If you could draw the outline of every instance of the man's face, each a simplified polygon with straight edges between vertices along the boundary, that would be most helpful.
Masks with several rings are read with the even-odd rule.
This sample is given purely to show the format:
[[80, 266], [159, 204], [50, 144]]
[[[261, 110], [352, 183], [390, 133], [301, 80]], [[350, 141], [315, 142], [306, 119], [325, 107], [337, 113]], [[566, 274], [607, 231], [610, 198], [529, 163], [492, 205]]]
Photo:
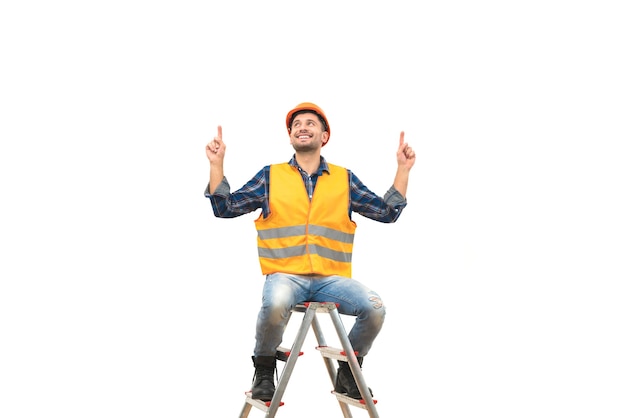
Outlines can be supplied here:
[[313, 151], [319, 149], [328, 139], [328, 132], [324, 131], [323, 125], [316, 113], [301, 113], [296, 115], [291, 124], [290, 141], [295, 150], [300, 152]]

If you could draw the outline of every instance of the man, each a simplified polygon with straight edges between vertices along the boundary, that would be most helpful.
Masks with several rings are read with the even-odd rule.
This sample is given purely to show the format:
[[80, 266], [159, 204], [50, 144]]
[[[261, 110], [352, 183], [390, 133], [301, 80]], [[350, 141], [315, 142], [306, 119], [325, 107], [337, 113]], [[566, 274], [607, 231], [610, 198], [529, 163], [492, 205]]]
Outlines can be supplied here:
[[[282, 341], [290, 311], [295, 305], [307, 301], [339, 303], [339, 313], [357, 317], [348, 336], [361, 366], [383, 324], [386, 310], [378, 294], [351, 277], [351, 253], [356, 224], [351, 218], [353, 211], [378, 222], [394, 223], [405, 207], [409, 173], [415, 162], [415, 153], [404, 140], [404, 132], [400, 133], [399, 146], [396, 153], [397, 169], [393, 184], [383, 198], [372, 192], [348, 169], [328, 163], [321, 155], [321, 149], [329, 142], [331, 131], [328, 120], [321, 108], [312, 103], [301, 103], [287, 113], [286, 124], [291, 144], [296, 152], [289, 162], [265, 166], [239, 190], [231, 192], [223, 170], [226, 146], [222, 138], [222, 127], [218, 126], [217, 136], [205, 146], [210, 165], [210, 179], [204, 195], [210, 199], [216, 217], [231, 218], [262, 209], [255, 222], [261, 271], [266, 276], [256, 328], [256, 342], [253, 358], [255, 376], [251, 392], [252, 398], [270, 402], [275, 392], [274, 376], [277, 348]], [[361, 400], [361, 394], [347, 362], [339, 361], [335, 391]]]

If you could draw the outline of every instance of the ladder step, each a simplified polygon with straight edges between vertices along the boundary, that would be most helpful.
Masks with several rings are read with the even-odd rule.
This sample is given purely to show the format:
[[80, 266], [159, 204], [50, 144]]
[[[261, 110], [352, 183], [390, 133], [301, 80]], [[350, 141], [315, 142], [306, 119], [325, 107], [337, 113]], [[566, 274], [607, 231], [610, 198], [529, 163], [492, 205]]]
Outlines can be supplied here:
[[[269, 401], [264, 401], [256, 399], [252, 399], [251, 396], [251, 391], [247, 391], [249, 392], [245, 392], [246, 396], [246, 402], [258, 409], [263, 410], [261, 411], [267, 412], [269, 409], [271, 402]], [[280, 402], [279, 406], [283, 406], [285, 402]]]
[[[344, 350], [339, 348], [335, 348], [327, 346], [319, 346], [315, 348], [321, 352], [322, 356], [328, 358], [344, 361], [348, 362], [347, 356]], [[358, 351], [354, 354], [358, 356]]]
[[295, 312], [306, 312], [309, 306], [313, 305], [313, 306], [317, 313], [328, 313], [330, 309], [336, 309], [339, 305], [335, 303], [325, 302], [307, 302], [305, 303], [296, 305], [292, 310]]
[[[291, 354], [291, 350], [292, 349], [280, 346], [277, 349], [276, 355], [276, 359], [282, 361], [286, 362]], [[298, 355], [301, 356], [304, 354], [301, 350]]]
[[[332, 394], [335, 395], [338, 400], [339, 401], [362, 409], [366, 409], [367, 411], [367, 405], [365, 401], [366, 400], [360, 399], [362, 400], [352, 398], [346, 395], [338, 393], [334, 391], [331, 391]], [[373, 399], [373, 403], [376, 404], [377, 400]]]

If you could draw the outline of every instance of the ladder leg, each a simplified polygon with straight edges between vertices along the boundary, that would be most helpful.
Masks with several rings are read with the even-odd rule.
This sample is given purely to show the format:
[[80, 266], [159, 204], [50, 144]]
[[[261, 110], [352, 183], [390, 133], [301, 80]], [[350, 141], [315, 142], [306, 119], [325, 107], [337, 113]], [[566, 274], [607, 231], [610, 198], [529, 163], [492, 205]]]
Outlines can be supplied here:
[[309, 307], [305, 312], [302, 323], [292, 346], [291, 351], [284, 368], [279, 379], [278, 385], [266, 415], [266, 418], [274, 418], [280, 404], [283, 395], [294, 368], [309, 328], [315, 316], [315, 307]]
[[348, 362], [362, 397], [366, 404], [370, 418], [379, 418], [373, 399], [362, 373], [352, 346], [350, 342], [340, 318], [338, 311], [336, 307], [328, 310], [330, 316], [338, 335], [348, 360]]
[[[317, 317], [314, 317], [312, 324], [312, 327], [319, 346], [326, 347], [327, 345], [323, 334]], [[323, 357], [324, 362], [332, 384], [334, 389], [337, 376], [335, 365], [331, 358]], [[343, 414], [344, 418], [351, 418], [353, 417], [350, 410], [348, 405], [338, 400], [339, 405]]]
[[240, 414], [239, 418], [248, 418], [249, 413], [252, 407], [252, 405], [247, 402], [244, 402], [244, 405]]

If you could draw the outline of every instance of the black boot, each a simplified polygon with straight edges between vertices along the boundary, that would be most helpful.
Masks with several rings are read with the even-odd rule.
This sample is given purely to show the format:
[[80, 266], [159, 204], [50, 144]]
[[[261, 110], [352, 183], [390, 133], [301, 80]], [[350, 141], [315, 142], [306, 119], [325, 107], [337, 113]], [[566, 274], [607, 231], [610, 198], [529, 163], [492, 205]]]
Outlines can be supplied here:
[[[354, 377], [348, 363], [343, 361], [338, 361], [339, 367], [337, 371], [337, 377], [335, 385], [335, 392], [343, 394], [355, 399], [362, 399], [361, 395]], [[363, 357], [356, 357], [360, 367], [363, 362]], [[368, 388], [372, 397], [373, 395], [372, 390]]]
[[251, 391], [251, 395], [252, 399], [258, 399], [264, 401], [271, 401], [275, 392], [274, 378], [274, 374], [276, 367], [276, 360], [275, 356], [259, 356], [255, 357], [253, 356], [252, 358], [255, 369], [254, 382]]

